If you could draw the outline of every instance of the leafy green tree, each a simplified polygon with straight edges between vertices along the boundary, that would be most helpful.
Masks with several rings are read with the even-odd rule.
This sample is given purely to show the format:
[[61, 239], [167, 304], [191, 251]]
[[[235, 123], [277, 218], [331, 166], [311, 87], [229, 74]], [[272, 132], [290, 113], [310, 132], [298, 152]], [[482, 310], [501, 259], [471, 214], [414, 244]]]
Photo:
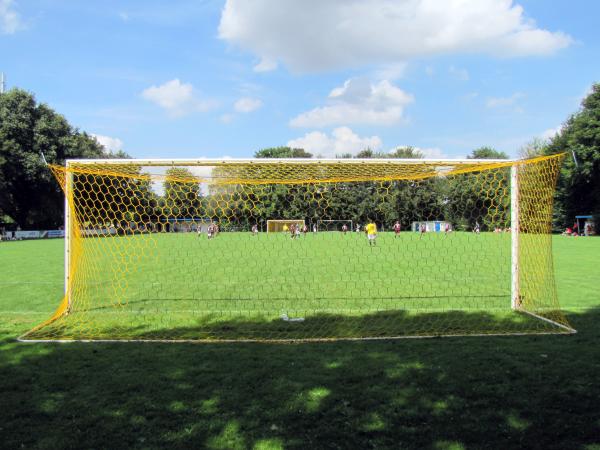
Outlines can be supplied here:
[[195, 177], [189, 169], [180, 167], [174, 167], [166, 170], [166, 178], [163, 185], [164, 189], [164, 198], [165, 200], [163, 213], [170, 218], [176, 218], [180, 219], [196, 217], [201, 205], [201, 192], [199, 182], [194, 182]]
[[407, 146], [401, 147], [396, 148], [393, 152], [388, 153], [388, 158], [414, 159], [422, 159], [424, 156], [422, 152], [411, 146]]
[[63, 116], [57, 113], [45, 104], [38, 104], [32, 94], [19, 89], [13, 89], [0, 95], [0, 193], [0, 216], [6, 216], [23, 228], [56, 228], [63, 222], [63, 196], [58, 185], [39, 155], [43, 153], [48, 163], [61, 164], [68, 158], [90, 158], [123, 157], [125, 154], [112, 155], [105, 152], [103, 147], [92, 137], [72, 127]]
[[491, 147], [484, 146], [473, 150], [471, 154], [466, 157], [469, 159], [508, 159], [508, 155], [504, 152], [498, 151]]
[[527, 143], [519, 149], [519, 157], [523, 159], [527, 159], [532, 158], [544, 155], [546, 152], [550, 141], [537, 137]]
[[374, 155], [376, 154], [372, 149], [368, 148], [361, 150], [356, 156], [356, 158], [373, 158], [377, 157]]
[[412, 146], [401, 146], [390, 152], [374, 151], [368, 147], [360, 151], [356, 156], [356, 158], [374, 158], [383, 159], [390, 158], [413, 159], [420, 159], [424, 157], [423, 153], [414, 147]]
[[600, 82], [592, 86], [591, 92], [582, 102], [580, 111], [572, 115], [563, 126], [561, 132], [552, 139], [545, 152], [547, 154], [552, 154], [566, 152], [567, 155], [558, 180], [554, 222], [556, 229], [562, 228], [573, 223], [575, 215], [592, 213], [596, 218], [596, 223], [600, 223]]
[[254, 156], [257, 158], [312, 158], [313, 155], [303, 149], [286, 147], [287, 146], [281, 146], [279, 147], [275, 147], [262, 149], [256, 152]]

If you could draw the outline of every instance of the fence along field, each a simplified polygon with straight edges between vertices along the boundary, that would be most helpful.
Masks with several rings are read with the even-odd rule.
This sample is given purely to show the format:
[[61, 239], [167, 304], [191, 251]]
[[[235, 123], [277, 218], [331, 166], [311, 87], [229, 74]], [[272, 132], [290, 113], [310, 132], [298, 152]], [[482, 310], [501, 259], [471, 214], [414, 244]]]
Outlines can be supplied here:
[[[480, 334], [557, 333], [572, 332], [558, 306], [551, 263], [550, 228], [552, 197], [560, 156], [520, 162], [477, 161], [432, 163], [423, 161], [313, 162], [201, 162], [169, 168], [144, 167], [139, 163], [88, 162], [53, 168], [69, 199], [69, 262], [67, 295], [51, 319], [21, 337], [26, 340], [296, 340]], [[349, 217], [364, 225], [369, 219], [388, 228], [399, 219], [405, 231], [413, 221], [446, 220], [458, 230], [448, 233], [379, 232], [376, 246], [370, 247], [363, 233], [309, 232], [293, 238], [289, 233], [250, 233], [251, 226], [274, 219], [294, 219], [312, 223]], [[211, 240], [203, 233], [169, 233], [172, 223], [189, 218], [218, 224], [221, 232]], [[518, 201], [518, 223], [511, 219], [511, 193]], [[511, 174], [518, 173], [519, 183], [511, 188]], [[115, 230], [97, 234], [88, 230]], [[515, 260], [519, 271], [515, 281]]]

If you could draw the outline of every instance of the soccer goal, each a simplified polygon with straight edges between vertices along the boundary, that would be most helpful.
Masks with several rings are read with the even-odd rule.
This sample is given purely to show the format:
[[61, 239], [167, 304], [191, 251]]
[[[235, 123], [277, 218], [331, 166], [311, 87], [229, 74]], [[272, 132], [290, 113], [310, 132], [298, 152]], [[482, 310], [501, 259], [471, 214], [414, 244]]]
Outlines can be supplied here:
[[305, 221], [300, 219], [298, 220], [289, 220], [271, 219], [267, 221], [267, 233], [282, 232], [287, 232], [290, 230], [290, 226], [294, 225], [299, 227], [300, 230], [302, 230], [305, 224]]
[[[20, 338], [27, 341], [65, 340], [154, 341], [231, 341], [365, 339], [467, 335], [574, 333], [560, 308], [554, 279], [551, 232], [553, 197], [563, 155], [555, 155], [526, 160], [410, 160], [406, 159], [274, 160], [70, 160], [65, 167], [50, 166], [65, 194], [65, 294], [53, 315]], [[312, 225], [367, 224], [390, 224], [399, 220], [405, 229], [416, 223], [450, 223], [453, 233], [402, 233], [400, 237], [380, 229], [375, 243], [361, 233], [345, 239], [321, 239], [312, 233]], [[267, 223], [268, 232], [306, 223], [311, 224], [311, 232], [299, 240], [248, 232], [257, 224]], [[208, 239], [206, 233], [166, 232], [168, 227], [193, 224], [200, 226], [218, 223], [219, 239]], [[275, 220], [271, 218], [298, 217], [303, 219]], [[108, 233], [89, 232], [101, 229], [112, 230]]]
[[344, 226], [346, 226], [345, 231], [349, 232], [354, 231], [353, 226], [353, 220], [339, 220], [327, 219], [317, 220], [317, 229], [319, 232], [344, 231]]

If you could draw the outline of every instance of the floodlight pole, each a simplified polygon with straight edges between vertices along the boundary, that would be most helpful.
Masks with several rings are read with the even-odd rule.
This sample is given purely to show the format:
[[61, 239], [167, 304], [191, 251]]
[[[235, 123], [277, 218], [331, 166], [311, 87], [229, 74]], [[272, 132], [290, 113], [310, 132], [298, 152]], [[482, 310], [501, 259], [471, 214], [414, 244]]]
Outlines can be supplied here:
[[519, 219], [519, 189], [518, 170], [519, 166], [516, 164], [512, 164], [510, 173], [511, 179], [511, 238], [511, 307], [513, 310], [520, 309], [519, 267], [519, 236], [520, 232]]

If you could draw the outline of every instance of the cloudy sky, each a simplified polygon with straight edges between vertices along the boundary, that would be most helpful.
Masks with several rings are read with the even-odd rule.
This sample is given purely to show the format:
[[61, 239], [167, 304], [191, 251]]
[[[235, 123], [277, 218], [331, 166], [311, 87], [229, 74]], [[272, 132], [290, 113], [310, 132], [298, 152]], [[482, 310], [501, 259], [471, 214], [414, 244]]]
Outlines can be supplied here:
[[16, 86], [34, 92], [38, 99], [64, 114], [72, 124], [95, 135], [109, 149], [121, 148], [137, 158], [250, 157], [259, 148], [289, 144], [329, 158], [337, 153], [357, 152], [366, 147], [386, 151], [406, 144], [421, 148], [428, 157], [462, 157], [478, 146], [489, 145], [515, 156], [520, 146], [535, 137], [549, 137], [577, 107], [594, 81], [600, 81], [600, 2], [593, 0], [176, 0], [167, 2], [156, 0], [0, 0], [0, 70], [6, 74], [8, 87]]

